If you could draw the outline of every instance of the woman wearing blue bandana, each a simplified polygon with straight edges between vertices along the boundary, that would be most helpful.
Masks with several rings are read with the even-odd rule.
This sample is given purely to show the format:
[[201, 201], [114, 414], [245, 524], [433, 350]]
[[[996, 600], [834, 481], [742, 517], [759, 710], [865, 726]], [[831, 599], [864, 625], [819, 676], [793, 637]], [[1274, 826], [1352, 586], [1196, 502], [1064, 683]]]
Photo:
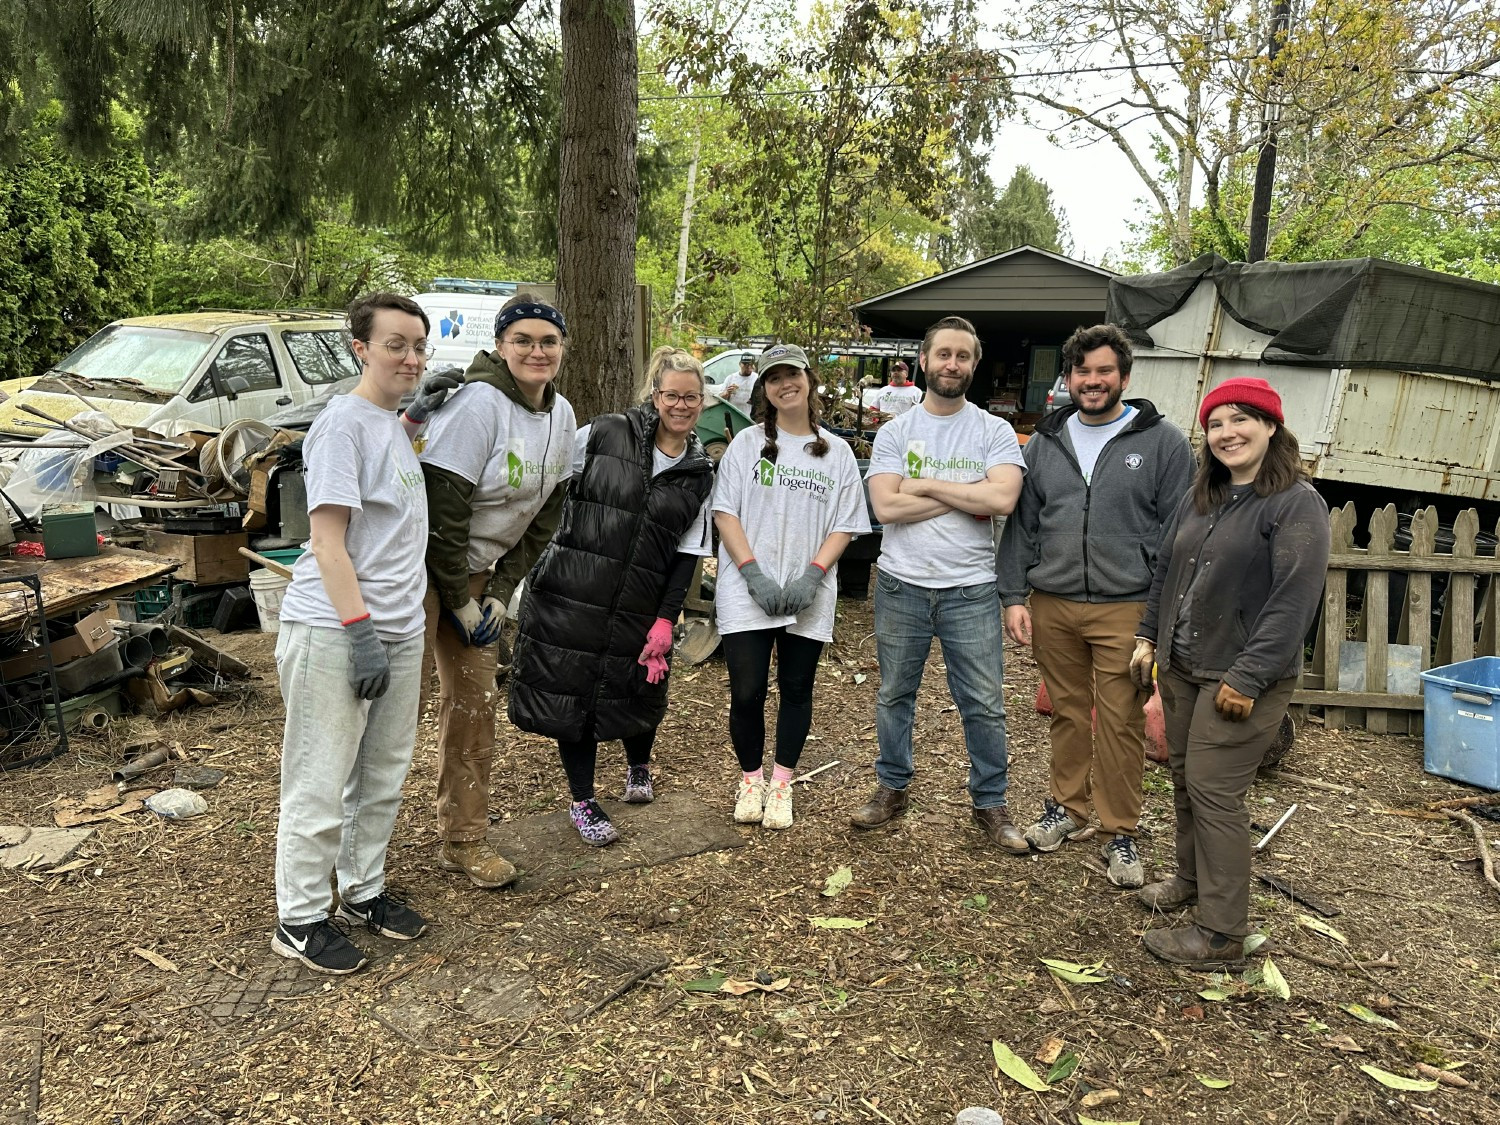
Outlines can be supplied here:
[[441, 867], [466, 874], [477, 887], [501, 887], [515, 878], [515, 868], [487, 842], [497, 667], [496, 642], [511, 596], [555, 532], [567, 490], [576, 427], [573, 409], [553, 386], [564, 355], [566, 328], [560, 311], [528, 294], [519, 294], [504, 305], [495, 322], [495, 350], [477, 354], [465, 374], [465, 382], [429, 424], [428, 442], [421, 456], [430, 520], [427, 559], [429, 586], [425, 602], [427, 643], [434, 649], [439, 680], [439, 768], [437, 807]]

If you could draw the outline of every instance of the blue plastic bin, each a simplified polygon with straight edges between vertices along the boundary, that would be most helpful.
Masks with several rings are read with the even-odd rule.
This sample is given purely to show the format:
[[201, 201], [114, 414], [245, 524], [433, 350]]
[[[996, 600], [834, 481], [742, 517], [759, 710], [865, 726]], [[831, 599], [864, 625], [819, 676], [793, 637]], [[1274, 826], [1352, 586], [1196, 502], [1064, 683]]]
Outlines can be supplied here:
[[1430, 773], [1490, 790], [1500, 790], [1500, 658], [1487, 656], [1436, 668], [1422, 673], [1424, 701], [1424, 769]]

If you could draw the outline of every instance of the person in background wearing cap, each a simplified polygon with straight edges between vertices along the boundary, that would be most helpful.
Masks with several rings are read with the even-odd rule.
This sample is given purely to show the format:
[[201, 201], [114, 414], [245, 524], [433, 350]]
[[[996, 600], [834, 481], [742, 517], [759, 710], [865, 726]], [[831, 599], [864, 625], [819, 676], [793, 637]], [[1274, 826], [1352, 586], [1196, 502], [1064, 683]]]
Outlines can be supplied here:
[[1329, 510], [1302, 469], [1297, 438], [1285, 428], [1280, 395], [1263, 379], [1235, 377], [1212, 389], [1199, 407], [1199, 421], [1206, 437], [1191, 490], [1183, 497], [1159, 554], [1131, 665], [1138, 686], [1148, 691], [1154, 663], [1163, 706], [1176, 810], [1176, 874], [1136, 892], [1143, 905], [1162, 912], [1198, 903], [1195, 923], [1144, 933], [1146, 948], [1165, 961], [1206, 969], [1239, 963], [1247, 930], [1251, 854], [1246, 796], [1289, 705], [1302, 663], [1304, 640], [1321, 603], [1330, 548]]
[[495, 647], [511, 596], [556, 531], [571, 472], [575, 427], [573, 407], [553, 387], [563, 359], [566, 330], [560, 311], [528, 294], [518, 294], [505, 303], [495, 321], [495, 351], [478, 353], [465, 373], [465, 382], [428, 424], [428, 440], [421, 459], [428, 501], [430, 527], [427, 550], [426, 642], [434, 651], [440, 686], [438, 714], [439, 769], [437, 807], [441, 867], [466, 874], [475, 886], [499, 888], [515, 878], [516, 869], [487, 842], [495, 717], [497, 654]]
[[751, 398], [757, 379], [756, 357], [753, 353], [747, 352], [741, 355], [738, 372], [731, 376], [724, 385], [724, 400], [732, 403], [748, 413], [751, 411]]
[[1064, 344], [1063, 356], [1072, 405], [1043, 418], [1026, 448], [1027, 480], [1001, 540], [999, 572], [1007, 635], [1018, 643], [1031, 645], [1053, 707], [1049, 790], [1041, 817], [1024, 833], [1032, 846], [1045, 853], [1087, 835], [1091, 803], [1106, 839], [1102, 848], [1111, 884], [1140, 888], [1144, 874], [1135, 840], [1141, 809], [1145, 754], [1143, 702], [1130, 675], [1131, 654], [1161, 536], [1191, 478], [1193, 457], [1187, 438], [1145, 399], [1125, 400], [1133, 356], [1129, 341], [1117, 326], [1105, 324], [1076, 331]]
[[1012, 426], [966, 400], [982, 351], [975, 327], [962, 317], [945, 317], [928, 329], [918, 356], [930, 391], [922, 404], [881, 427], [876, 436], [867, 474], [871, 505], [884, 528], [874, 603], [875, 631], [881, 679], [877, 700], [878, 786], [868, 802], [850, 816], [854, 827], [875, 828], [906, 812], [913, 769], [913, 734], [917, 694], [934, 635], [941, 642], [949, 689], [961, 718], [970, 764], [968, 784], [975, 819], [989, 843], [1020, 854], [1030, 850], [1009, 816], [1007, 803], [1008, 765], [1003, 686], [1001, 611], [997, 595], [991, 518], [1010, 514], [1021, 491], [1024, 461]]
[[[814, 677], [823, 646], [832, 639], [837, 593], [836, 563], [854, 536], [871, 531], [856, 459], [849, 444], [819, 425], [818, 379], [801, 347], [778, 343], [760, 355], [757, 362], [763, 405], [761, 422], [737, 433], [719, 464], [712, 508], [720, 539], [715, 611], [730, 676], [730, 736], [742, 771], [733, 819], [777, 830], [792, 825], [791, 781], [811, 724]], [[764, 777], [765, 709], [773, 649], [777, 658], [779, 699], [773, 777], [768, 785]]]
[[863, 397], [864, 405], [871, 413], [870, 423], [874, 422], [873, 414], [877, 411], [893, 418], [903, 414], [923, 401], [923, 392], [910, 380], [908, 365], [899, 358], [891, 367], [888, 385], [867, 391]]

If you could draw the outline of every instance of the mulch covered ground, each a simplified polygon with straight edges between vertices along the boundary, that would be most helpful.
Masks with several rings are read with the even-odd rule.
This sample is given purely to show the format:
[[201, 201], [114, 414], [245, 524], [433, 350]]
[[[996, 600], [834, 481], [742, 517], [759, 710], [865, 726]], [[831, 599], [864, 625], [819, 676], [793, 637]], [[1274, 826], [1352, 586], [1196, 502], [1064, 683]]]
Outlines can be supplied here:
[[[204, 818], [172, 824], [140, 812], [102, 823], [70, 871], [0, 871], [0, 1024], [0, 1084], [26, 1085], [28, 1029], [40, 1027], [40, 1122], [79, 1122], [947, 1122], [965, 1105], [995, 1106], [1010, 1121], [1496, 1122], [1500, 895], [1483, 880], [1469, 830], [1424, 807], [1471, 791], [1422, 774], [1420, 740], [1304, 727], [1284, 769], [1348, 792], [1273, 774], [1255, 786], [1253, 818], [1268, 825], [1294, 802], [1301, 807], [1257, 864], [1340, 912], [1327, 918], [1257, 883], [1251, 910], [1268, 939], [1243, 976], [1221, 981], [1154, 962], [1139, 940], [1155, 919], [1103, 879], [1094, 841], [1025, 860], [996, 853], [969, 823], [962, 736], [935, 651], [921, 698], [913, 811], [891, 829], [859, 834], [846, 821], [873, 785], [875, 658], [869, 605], [848, 602], [820, 672], [815, 727], [802, 767], [840, 762], [796, 790], [796, 826], [782, 834], [735, 828], [747, 843], [649, 867], [595, 873], [586, 861], [535, 891], [482, 892], [435, 867], [433, 727], [425, 720], [391, 857], [391, 879], [435, 925], [409, 947], [354, 935], [374, 955], [370, 970], [339, 981], [282, 972], [269, 979], [280, 716], [268, 637], [239, 633], [221, 642], [267, 676], [251, 699], [157, 719], [155, 730], [229, 773]], [[674, 705], [659, 743], [658, 791], [694, 795], [728, 822], [736, 773], [725, 730], [726, 670], [718, 658], [675, 674]], [[139, 722], [120, 724], [54, 763], [0, 777], [0, 824], [49, 824], [58, 803], [101, 784]], [[520, 938], [543, 915], [590, 926], [659, 955], [660, 968], [617, 996], [585, 964], [529, 954]], [[1038, 813], [1046, 778], [1046, 722], [1032, 711], [1037, 672], [1026, 651], [1008, 647], [1013, 808], [1021, 821]], [[560, 812], [566, 798], [551, 746], [504, 729], [493, 809], [502, 820]], [[1170, 862], [1170, 779], [1149, 768], [1143, 849], [1150, 868]], [[472, 980], [524, 980], [527, 1002], [481, 1019]], [[1467, 1084], [1391, 1090], [1359, 1067], [1412, 1078], [1420, 1064]], [[1051, 1088], [1035, 1092], [996, 1068], [996, 1042], [1023, 1059]], [[624, 773], [617, 746], [603, 750], [601, 792], [616, 795]], [[28, 1121], [25, 1091], [0, 1094], [0, 1122]], [[1069, 983], [1040, 960], [1072, 961], [1091, 982]], [[841, 867], [851, 878], [835, 896], [822, 893]], [[424, 988], [421, 1020], [399, 1005]]]

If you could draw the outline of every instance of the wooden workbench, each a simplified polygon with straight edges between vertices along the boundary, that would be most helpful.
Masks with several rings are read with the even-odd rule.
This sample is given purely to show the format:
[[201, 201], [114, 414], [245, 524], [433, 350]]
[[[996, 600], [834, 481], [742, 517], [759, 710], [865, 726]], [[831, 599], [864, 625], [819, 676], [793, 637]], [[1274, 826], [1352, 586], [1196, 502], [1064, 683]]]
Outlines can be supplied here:
[[[49, 618], [130, 592], [153, 583], [179, 567], [180, 561], [121, 547], [102, 547], [96, 556], [52, 560], [21, 557], [0, 560], [0, 579], [21, 575], [36, 575], [40, 582], [44, 608]], [[30, 588], [20, 583], [0, 582], [0, 634], [16, 629], [34, 617], [35, 609]]]

